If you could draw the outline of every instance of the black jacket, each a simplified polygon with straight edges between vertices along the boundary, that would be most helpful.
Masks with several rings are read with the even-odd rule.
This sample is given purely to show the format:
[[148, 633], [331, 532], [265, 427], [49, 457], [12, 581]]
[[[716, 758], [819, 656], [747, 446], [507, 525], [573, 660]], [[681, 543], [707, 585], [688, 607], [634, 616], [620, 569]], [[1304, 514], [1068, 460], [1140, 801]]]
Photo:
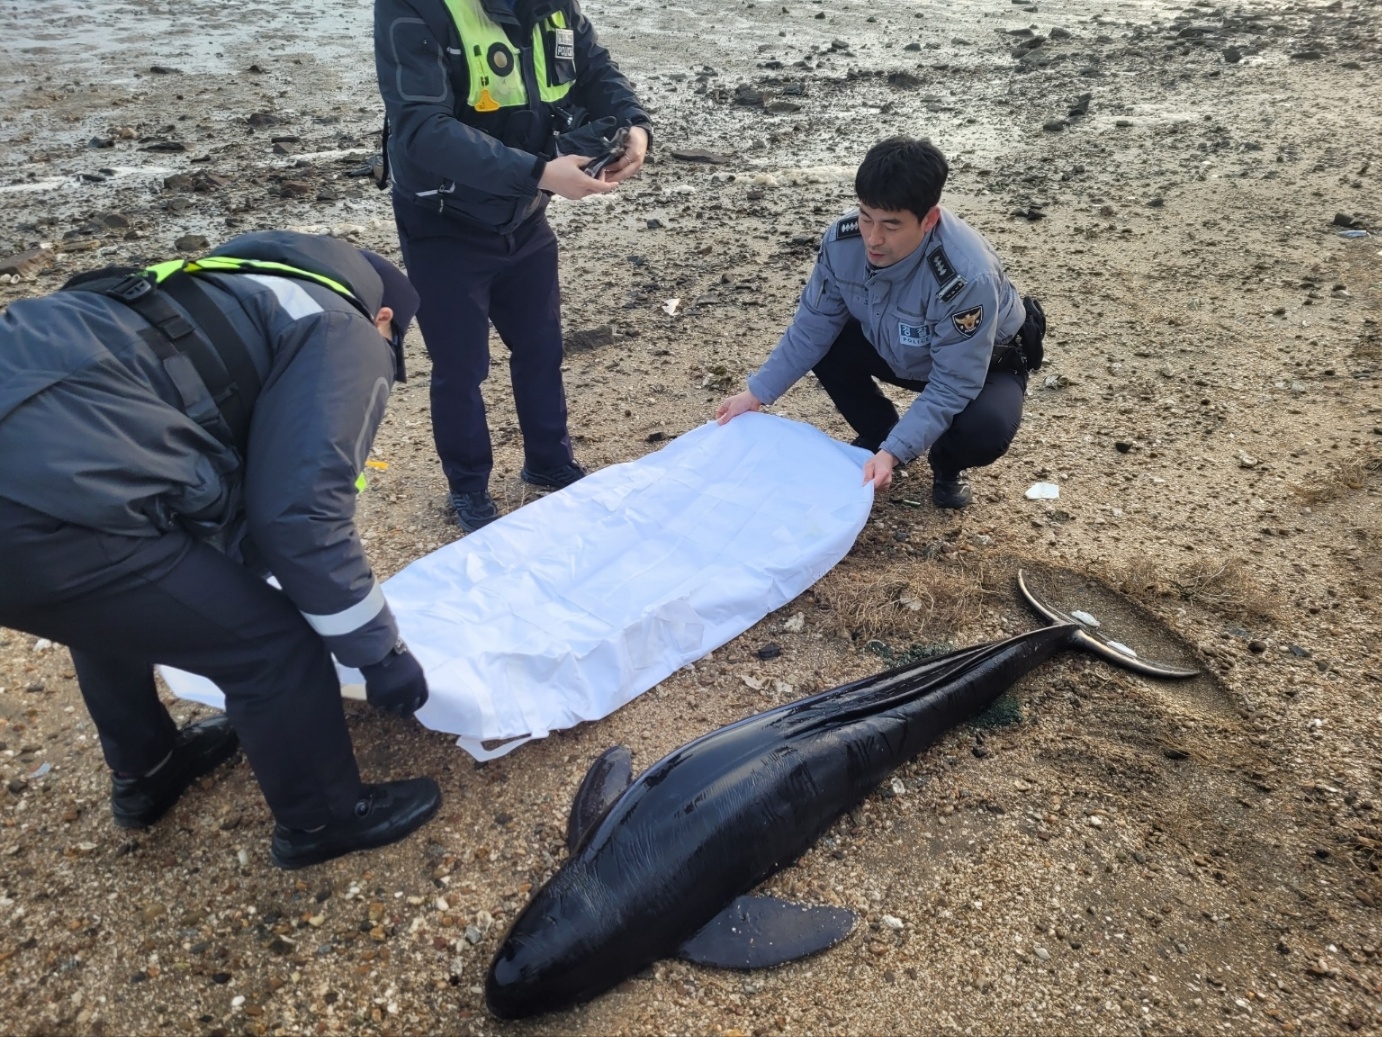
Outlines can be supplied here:
[[[0, 317], [0, 496], [62, 521], [119, 537], [148, 537], [183, 528], [259, 572], [270, 571], [341, 662], [355, 667], [382, 659], [397, 639], [396, 627], [354, 527], [356, 487], [395, 376], [393, 351], [368, 318], [331, 289], [295, 278], [235, 273], [202, 275], [225, 319], [238, 331], [262, 380], [243, 456], [186, 414], [180, 392], [147, 340], [152, 328], [133, 308], [94, 291], [65, 291], [12, 303]], [[273, 231], [243, 235], [213, 254], [272, 260], [322, 274], [346, 284], [372, 313], [383, 303], [379, 277], [353, 246], [335, 238]]]
[[412, 202], [460, 218], [471, 225], [501, 233], [511, 232], [543, 208], [547, 197], [537, 188], [548, 158], [553, 157], [553, 134], [567, 130], [572, 119], [614, 117], [622, 124], [651, 126], [630, 85], [616, 67], [575, 0], [516, 0], [512, 13], [501, 0], [483, 0], [490, 20], [504, 26], [526, 69], [531, 67], [532, 25], [553, 12], [561, 11], [574, 35], [575, 82], [565, 100], [553, 105], [529, 92], [529, 105], [486, 113], [468, 107], [469, 72], [457, 28], [444, 0], [376, 0], [374, 37], [377, 75], [390, 127], [388, 154], [394, 190]]

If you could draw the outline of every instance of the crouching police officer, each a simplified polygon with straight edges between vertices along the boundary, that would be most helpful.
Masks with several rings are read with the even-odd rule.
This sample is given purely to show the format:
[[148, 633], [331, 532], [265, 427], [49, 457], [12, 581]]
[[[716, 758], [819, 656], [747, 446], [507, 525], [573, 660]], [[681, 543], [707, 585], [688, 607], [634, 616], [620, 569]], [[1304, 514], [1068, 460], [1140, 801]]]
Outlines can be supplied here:
[[[364, 785], [357, 770], [332, 657], [363, 671], [371, 704], [408, 717], [428, 699], [424, 672], [402, 642], [354, 527], [356, 485], [394, 380], [403, 378], [401, 343], [418, 301], [406, 277], [387, 260], [333, 238], [264, 231], [236, 238], [202, 260], [79, 277], [51, 296], [15, 302], [0, 317], [0, 624], [66, 644], [113, 778], [111, 805], [117, 825], [136, 829], [157, 821], [194, 781], [243, 747], [275, 818], [270, 857], [281, 868], [296, 868], [401, 839], [434, 815], [441, 797], [434, 781], [424, 778]], [[226, 714], [177, 730], [155, 689], [152, 664], [166, 664], [208, 677], [225, 695]]]
[[509, 368], [524, 450], [523, 481], [543, 489], [562, 489], [585, 474], [572, 455], [561, 366], [563, 354], [556, 238], [544, 214], [551, 193], [573, 200], [610, 191], [642, 167], [650, 140], [650, 121], [575, 0], [375, 0], [376, 73], [387, 114], [385, 173], [393, 175], [393, 205], [406, 268], [422, 299], [418, 319], [432, 363], [430, 391], [434, 440], [450, 490], [449, 503], [460, 526], [470, 532], [500, 517], [487, 486], [494, 462], [481, 385], [488, 376], [490, 321], [509, 350]]
[[[933, 472], [933, 502], [941, 508], [965, 508], [973, 496], [964, 471], [993, 463], [1008, 450], [1020, 424], [1028, 371], [1040, 366], [1045, 320], [1037, 300], [1023, 299], [1007, 277], [993, 249], [979, 233], [938, 204], [949, 171], [945, 158], [929, 141], [894, 136], [869, 150], [855, 176], [858, 210], [843, 217], [826, 232], [815, 267], [793, 321], [763, 366], [748, 379], [748, 389], [723, 401], [715, 414], [720, 424], [776, 400], [810, 369], [857, 436], [854, 443], [875, 453], [864, 467], [864, 480], [881, 490], [890, 484], [893, 470], [926, 452]], [[919, 392], [902, 418], [874, 379]]]

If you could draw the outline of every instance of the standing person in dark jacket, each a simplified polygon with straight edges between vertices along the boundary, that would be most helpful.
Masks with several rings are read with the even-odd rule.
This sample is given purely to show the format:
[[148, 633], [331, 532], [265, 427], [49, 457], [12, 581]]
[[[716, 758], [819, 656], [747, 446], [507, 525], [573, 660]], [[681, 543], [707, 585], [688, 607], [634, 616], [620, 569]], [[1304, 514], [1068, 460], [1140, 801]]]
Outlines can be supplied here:
[[[403, 644], [353, 524], [356, 486], [393, 382], [403, 377], [401, 342], [418, 300], [406, 277], [388, 261], [334, 238], [263, 231], [236, 238], [203, 260], [68, 284], [69, 290], [10, 304], [0, 320], [0, 623], [66, 644], [113, 777], [112, 808], [117, 825], [136, 829], [156, 822], [194, 781], [243, 747], [277, 822], [270, 854], [279, 867], [296, 868], [401, 839], [433, 816], [441, 797], [430, 778], [362, 785], [347, 729], [332, 655], [363, 672], [370, 704], [408, 717], [428, 699], [424, 672]], [[167, 664], [207, 677], [224, 691], [226, 714], [177, 729], [154, 689], [153, 664]]]
[[[608, 192], [641, 169], [650, 141], [650, 121], [575, 0], [375, 0], [376, 71], [388, 118], [387, 161], [393, 179], [393, 203], [406, 269], [422, 300], [418, 318], [433, 365], [430, 391], [434, 438], [450, 490], [449, 502], [461, 527], [472, 532], [500, 516], [487, 487], [494, 460], [480, 386], [489, 373], [489, 322], [510, 351], [510, 373], [524, 448], [523, 481], [547, 489], [562, 489], [585, 474], [572, 455], [561, 372], [562, 348], [556, 238], [544, 214], [551, 193], [571, 200]], [[583, 170], [620, 130], [627, 130], [624, 150], [595, 177]]]

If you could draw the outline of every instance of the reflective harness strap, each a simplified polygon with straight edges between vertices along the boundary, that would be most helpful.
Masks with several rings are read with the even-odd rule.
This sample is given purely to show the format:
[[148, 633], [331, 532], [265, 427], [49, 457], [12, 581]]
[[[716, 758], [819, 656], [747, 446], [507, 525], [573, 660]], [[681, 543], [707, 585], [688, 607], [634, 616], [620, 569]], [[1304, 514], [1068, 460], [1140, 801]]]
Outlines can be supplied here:
[[[198, 281], [197, 272], [232, 273], [249, 272], [307, 280], [332, 290], [372, 320], [367, 308], [347, 287], [328, 277], [280, 263], [216, 256], [193, 261], [168, 261], [113, 283], [104, 280], [78, 285], [75, 289], [99, 292], [132, 308], [153, 327], [144, 339], [159, 357], [179, 393], [188, 416], [243, 455], [247, 446], [251, 412], [263, 385], [246, 342], [210, 296], [208, 287]], [[187, 313], [190, 321], [168, 300], [172, 299]]]
[[182, 263], [164, 264], [164, 270], [132, 274], [117, 280], [105, 279], [77, 285], [72, 289], [99, 293], [129, 306], [151, 326], [141, 337], [159, 359], [178, 392], [185, 413], [215, 437], [243, 452], [248, 435], [249, 415], [262, 384], [242, 337], [195, 279], [181, 272]]

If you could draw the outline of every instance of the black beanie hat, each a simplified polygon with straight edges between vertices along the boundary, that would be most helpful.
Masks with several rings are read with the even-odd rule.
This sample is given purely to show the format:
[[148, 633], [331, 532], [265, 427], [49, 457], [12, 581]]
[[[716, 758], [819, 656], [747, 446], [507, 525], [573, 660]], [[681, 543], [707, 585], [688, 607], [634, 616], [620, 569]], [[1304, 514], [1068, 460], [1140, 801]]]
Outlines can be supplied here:
[[406, 381], [402, 344], [407, 331], [420, 306], [420, 300], [417, 292], [405, 274], [391, 261], [370, 250], [362, 248], [358, 251], [370, 264], [379, 276], [383, 285], [382, 306], [388, 306], [393, 312], [394, 346], [397, 365], [397, 381]]

